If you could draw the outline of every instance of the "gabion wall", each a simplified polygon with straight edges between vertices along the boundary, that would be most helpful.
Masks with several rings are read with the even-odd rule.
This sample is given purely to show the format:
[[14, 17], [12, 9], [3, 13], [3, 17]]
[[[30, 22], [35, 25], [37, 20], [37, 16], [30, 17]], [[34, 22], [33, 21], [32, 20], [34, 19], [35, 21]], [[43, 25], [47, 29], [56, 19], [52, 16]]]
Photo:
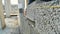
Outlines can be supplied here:
[[[27, 13], [28, 15], [27, 16], [36, 20], [34, 20], [35, 21], [35, 26], [34, 29], [36, 29], [36, 30], [39, 34], [60, 34], [60, 8], [47, 8], [47, 7], [44, 8], [44, 7], [43, 8], [39, 8], [43, 6], [57, 6], [58, 4], [55, 2], [54, 1], [51, 1], [51, 2], [43, 2], [43, 3], [38, 3], [37, 5], [36, 3], [33, 3], [34, 4], [29, 6], [27, 9]], [[30, 6], [32, 6], [31, 8]], [[33, 15], [34, 12], [34, 15]], [[31, 16], [32, 15], [32, 16]], [[34, 16], [34, 17], [33, 17]]]

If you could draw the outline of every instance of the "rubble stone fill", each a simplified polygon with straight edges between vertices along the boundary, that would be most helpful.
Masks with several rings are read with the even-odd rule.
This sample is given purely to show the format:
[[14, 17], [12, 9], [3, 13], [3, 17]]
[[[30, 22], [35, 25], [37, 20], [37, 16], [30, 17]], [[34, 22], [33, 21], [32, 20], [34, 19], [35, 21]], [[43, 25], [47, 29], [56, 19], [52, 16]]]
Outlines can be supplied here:
[[41, 8], [39, 7], [48, 6], [55, 6], [59, 5], [55, 3], [53, 4], [54, 1], [49, 2], [37, 3], [34, 2], [28, 6], [27, 11], [27, 15], [26, 16], [30, 18], [28, 19], [32, 18], [30, 19], [35, 19], [34, 22], [35, 20], [35, 25], [34, 29], [39, 30], [37, 32], [40, 34], [60, 34], [60, 8], [50, 8], [44, 7], [46, 8]]

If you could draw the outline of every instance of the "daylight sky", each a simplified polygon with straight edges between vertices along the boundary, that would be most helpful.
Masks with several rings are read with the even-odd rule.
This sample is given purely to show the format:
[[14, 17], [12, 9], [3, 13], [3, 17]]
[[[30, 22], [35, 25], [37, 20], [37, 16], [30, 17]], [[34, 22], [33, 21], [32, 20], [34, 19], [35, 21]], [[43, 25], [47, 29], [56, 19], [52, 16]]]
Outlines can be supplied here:
[[[18, 0], [11, 0], [11, 4], [14, 5], [18, 4]], [[4, 4], [4, 0], [2, 0], [3, 5]]]

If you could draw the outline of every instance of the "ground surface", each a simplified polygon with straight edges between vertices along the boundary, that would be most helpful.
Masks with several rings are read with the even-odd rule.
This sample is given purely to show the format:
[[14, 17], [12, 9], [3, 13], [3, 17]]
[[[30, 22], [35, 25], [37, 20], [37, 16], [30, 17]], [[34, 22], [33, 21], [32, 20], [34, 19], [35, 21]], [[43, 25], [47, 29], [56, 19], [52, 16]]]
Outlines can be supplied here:
[[0, 34], [20, 34], [20, 29], [18, 25], [18, 18], [16, 16], [12, 16], [14, 17], [6, 18], [5, 17], [6, 27], [4, 30], [0, 29]]

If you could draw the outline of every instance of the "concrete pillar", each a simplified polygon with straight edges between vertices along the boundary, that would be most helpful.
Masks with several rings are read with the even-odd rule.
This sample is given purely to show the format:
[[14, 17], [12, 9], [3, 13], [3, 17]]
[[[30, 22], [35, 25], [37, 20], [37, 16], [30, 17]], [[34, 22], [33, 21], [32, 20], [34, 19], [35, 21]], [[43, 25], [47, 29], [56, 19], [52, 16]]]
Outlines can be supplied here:
[[28, 0], [25, 0], [25, 9], [26, 9], [28, 4]]
[[11, 5], [10, 0], [5, 0], [4, 3], [5, 1], [5, 5], [6, 17], [10, 17], [11, 7]]
[[2, 0], [0, 0], [0, 25], [1, 23], [0, 28], [4, 29], [6, 25], [5, 22], [4, 14], [3, 9]]
[[25, 4], [24, 11], [24, 16], [26, 16], [26, 10], [28, 5], [28, 1], [30, 0], [25, 0]]

